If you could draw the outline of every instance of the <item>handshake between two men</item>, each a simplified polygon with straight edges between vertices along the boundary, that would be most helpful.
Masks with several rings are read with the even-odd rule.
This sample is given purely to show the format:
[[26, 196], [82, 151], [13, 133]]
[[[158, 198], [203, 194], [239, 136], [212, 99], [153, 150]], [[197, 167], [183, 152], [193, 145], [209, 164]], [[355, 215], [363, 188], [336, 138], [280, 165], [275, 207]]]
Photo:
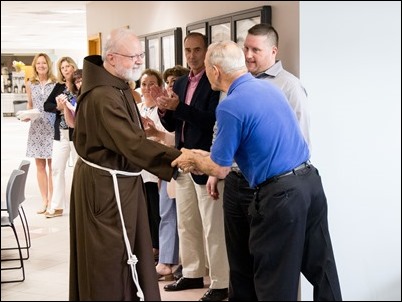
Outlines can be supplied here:
[[206, 174], [210, 176], [214, 176], [220, 179], [224, 179], [231, 170], [231, 166], [226, 167], [216, 164], [210, 157], [210, 152], [198, 149], [190, 149], [182, 148], [181, 150], [182, 154], [174, 160], [171, 164], [172, 167], [177, 167], [185, 173], [190, 172], [197, 175]]
[[171, 163], [172, 168], [177, 166], [183, 173], [191, 173], [199, 175], [206, 174], [210, 176], [215, 176], [212, 178], [210, 177], [206, 185], [208, 194], [215, 200], [219, 198], [219, 192], [217, 187], [217, 183], [219, 179], [224, 179], [231, 170], [231, 166], [227, 167], [223, 167], [215, 163], [210, 157], [210, 152], [198, 149], [189, 149], [183, 148], [180, 151], [183, 153]]
[[182, 170], [179, 172], [187, 173], [191, 172], [191, 173], [199, 175], [206, 173], [204, 172], [203, 172], [199, 166], [201, 166], [196, 162], [202, 161], [204, 157], [210, 158], [209, 157], [210, 153], [206, 151], [198, 149], [189, 149], [183, 148], [180, 151], [183, 153], [173, 161], [171, 165], [173, 167], [177, 166], [179, 170]]

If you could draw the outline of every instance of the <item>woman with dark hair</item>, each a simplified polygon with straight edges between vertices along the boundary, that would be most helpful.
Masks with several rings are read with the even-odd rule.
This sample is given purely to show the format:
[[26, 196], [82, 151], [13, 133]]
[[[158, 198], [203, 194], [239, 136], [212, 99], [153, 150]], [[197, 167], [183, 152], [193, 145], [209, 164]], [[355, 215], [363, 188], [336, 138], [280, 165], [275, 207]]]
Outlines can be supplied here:
[[[140, 76], [140, 84], [142, 95], [142, 102], [137, 104], [142, 120], [147, 138], [164, 144], [164, 143], [169, 137], [168, 133], [161, 124], [157, 112], [157, 107], [151, 95], [150, 90], [152, 86], [163, 87], [163, 81], [162, 76], [159, 71], [152, 69], [145, 69]], [[155, 262], [157, 263], [159, 256], [159, 226], [160, 222], [159, 207], [159, 177], [147, 171], [143, 170], [141, 174], [147, 194], [148, 219], [150, 228]], [[173, 137], [173, 134], [169, 134]]]
[[[173, 179], [169, 182], [162, 180], [160, 185], [159, 210], [160, 215], [159, 234], [159, 260], [156, 269], [159, 279], [172, 280], [173, 276], [176, 280], [180, 278], [182, 274], [181, 272], [182, 266], [180, 265], [174, 273], [172, 268], [179, 263], [179, 240], [177, 228], [177, 219], [175, 193], [175, 182]], [[166, 69], [163, 74], [163, 79], [165, 83], [165, 88], [168, 94], [171, 95], [173, 91], [173, 85], [178, 77], [189, 74], [189, 69], [179, 65], [174, 66], [174, 67]], [[174, 134], [172, 134], [172, 140], [169, 145], [174, 146]]]
[[78, 69], [73, 72], [73, 81], [75, 88], [77, 92], [77, 95], [79, 95], [81, 86], [82, 84], [82, 69]]
[[[64, 116], [66, 123], [70, 128], [74, 128], [75, 120], [75, 114], [76, 104], [73, 104], [66, 99], [65, 99], [62, 103], [64, 107]], [[77, 92], [77, 98], [80, 93], [81, 89], [82, 81], [82, 69], [78, 69], [74, 71], [73, 76], [73, 82]]]

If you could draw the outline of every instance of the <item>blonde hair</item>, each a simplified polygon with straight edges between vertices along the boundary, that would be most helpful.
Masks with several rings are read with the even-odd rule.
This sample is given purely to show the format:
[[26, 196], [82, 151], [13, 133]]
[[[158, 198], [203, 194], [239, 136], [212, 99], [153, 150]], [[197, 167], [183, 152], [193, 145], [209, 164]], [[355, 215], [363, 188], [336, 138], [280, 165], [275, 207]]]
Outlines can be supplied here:
[[57, 72], [58, 70], [57, 78], [58, 82], [63, 83], [67, 82], [63, 75], [61, 71], [61, 66], [63, 62], [67, 62], [68, 63], [74, 67], [74, 71], [78, 69], [77, 65], [73, 59], [70, 57], [66, 56], [60, 58], [57, 64]]
[[56, 82], [56, 78], [53, 73], [52, 68], [52, 62], [50, 58], [47, 54], [43, 53], [39, 53], [35, 55], [35, 56], [32, 63], [33, 71], [33, 75], [30, 79], [30, 82], [35, 83], [39, 83], [39, 77], [38, 73], [36, 69], [36, 64], [39, 58], [40, 57], [44, 57], [47, 64], [48, 65], [47, 78], [49, 80], [52, 82]]

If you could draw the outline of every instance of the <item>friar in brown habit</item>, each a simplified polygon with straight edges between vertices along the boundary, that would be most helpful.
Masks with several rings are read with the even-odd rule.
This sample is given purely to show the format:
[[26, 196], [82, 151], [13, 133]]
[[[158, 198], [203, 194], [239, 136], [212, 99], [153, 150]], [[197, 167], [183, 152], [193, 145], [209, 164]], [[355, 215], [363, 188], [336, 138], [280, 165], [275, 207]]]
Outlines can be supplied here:
[[[142, 299], [156, 301], [161, 300], [155, 267], [146, 206], [144, 186], [141, 177], [136, 173], [144, 169], [166, 180], [170, 180], [174, 171], [170, 163], [181, 154], [177, 149], [170, 148], [146, 138], [136, 106], [127, 82], [140, 74], [140, 67], [143, 62], [143, 55], [140, 42], [132, 31], [122, 28], [112, 32], [106, 43], [103, 56], [89, 56], [84, 59], [82, 89], [76, 112], [73, 140], [79, 157], [74, 170], [71, 195], [70, 216], [70, 266], [69, 301], [106, 301], [130, 301]], [[123, 230], [124, 225], [133, 257], [130, 261], [138, 262], [132, 267], [127, 263], [129, 258]], [[117, 201], [121, 201], [121, 208], [124, 224], [121, 219]], [[116, 173], [117, 181], [115, 184], [112, 173]]]

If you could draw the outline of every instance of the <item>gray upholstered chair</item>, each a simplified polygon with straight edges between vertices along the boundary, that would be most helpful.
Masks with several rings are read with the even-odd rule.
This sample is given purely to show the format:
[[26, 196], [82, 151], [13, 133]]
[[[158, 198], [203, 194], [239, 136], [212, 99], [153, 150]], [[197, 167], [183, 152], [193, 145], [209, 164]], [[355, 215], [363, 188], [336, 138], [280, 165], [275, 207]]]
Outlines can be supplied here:
[[[24, 171], [15, 169], [11, 174], [7, 185], [6, 194], [6, 211], [1, 211], [1, 229], [2, 227], [1, 236], [2, 236], [1, 241], [1, 268], [2, 274], [1, 279], [1, 283], [20, 282], [25, 280], [24, 260], [22, 254], [20, 242], [14, 221], [20, 214], [19, 210], [21, 202], [21, 196], [20, 191], [25, 189], [24, 175]], [[3, 247], [3, 244], [5, 244], [9, 241], [2, 237], [8, 234], [2, 229], [7, 227], [10, 227], [13, 231], [17, 246], [16, 248]], [[5, 278], [4, 271], [13, 270], [17, 269], [21, 269], [21, 278]], [[16, 259], [14, 255], [7, 255], [13, 250], [18, 250], [18, 256]], [[18, 260], [18, 264], [14, 265], [8, 265], [4, 262], [14, 262]]]

